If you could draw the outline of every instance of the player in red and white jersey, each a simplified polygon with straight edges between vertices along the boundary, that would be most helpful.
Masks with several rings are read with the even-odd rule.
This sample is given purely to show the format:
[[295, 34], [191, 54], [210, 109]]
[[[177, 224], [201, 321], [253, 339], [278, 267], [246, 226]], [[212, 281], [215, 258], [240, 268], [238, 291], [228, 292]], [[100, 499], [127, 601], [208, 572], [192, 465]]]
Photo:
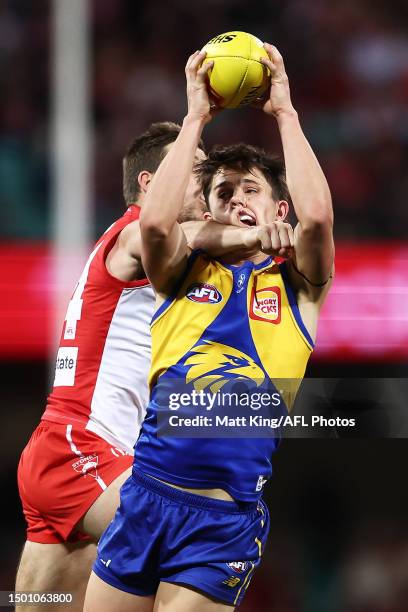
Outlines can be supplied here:
[[140, 208], [132, 203], [121, 218], [112, 225], [99, 240], [88, 259], [68, 307], [57, 354], [54, 387], [48, 398], [47, 405], [42, 420], [72, 425], [77, 424], [95, 433], [115, 447], [131, 454], [144, 412], [148, 391], [146, 375], [150, 357], [150, 322], [153, 306], [153, 292], [147, 279], [122, 281], [108, 270], [113, 267], [109, 259], [113, 247], [123, 229], [138, 220]]
[[[76, 593], [74, 609], [81, 609], [86, 585], [100, 535], [112, 518], [119, 501], [118, 489], [130, 473], [133, 451], [148, 400], [147, 374], [150, 366], [150, 322], [154, 305], [153, 292], [141, 266], [141, 247], [138, 220], [140, 210], [152, 176], [180, 131], [180, 127], [171, 122], [153, 125], [131, 144], [124, 160], [124, 196], [128, 207], [124, 215], [113, 224], [97, 242], [86, 264], [68, 306], [57, 356], [54, 385], [41, 421], [22, 453], [18, 471], [18, 484], [27, 526], [27, 541], [24, 547], [17, 575], [16, 590], [50, 591], [58, 590]], [[192, 175], [185, 201], [182, 220], [202, 218], [204, 203], [198, 183]], [[205, 154], [198, 148], [196, 157], [201, 158]]]

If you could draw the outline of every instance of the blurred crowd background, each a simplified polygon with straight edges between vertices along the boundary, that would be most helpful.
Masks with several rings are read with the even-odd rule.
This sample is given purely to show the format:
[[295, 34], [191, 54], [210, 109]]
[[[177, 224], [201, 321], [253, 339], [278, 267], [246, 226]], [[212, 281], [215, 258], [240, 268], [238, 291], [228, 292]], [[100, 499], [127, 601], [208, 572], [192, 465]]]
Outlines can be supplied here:
[[[336, 235], [341, 238], [361, 237], [405, 237], [408, 215], [406, 203], [408, 199], [407, 155], [408, 133], [408, 4], [403, 0], [340, 0], [288, 1], [258, 0], [253, 6], [246, 0], [208, 0], [201, 6], [187, 0], [136, 2], [129, 0], [97, 0], [92, 3], [94, 146], [96, 233], [105, 227], [121, 208], [121, 186], [120, 161], [127, 143], [153, 120], [166, 119], [181, 120], [185, 109], [184, 63], [189, 54], [207, 42], [214, 34], [232, 29], [243, 29], [277, 45], [284, 57], [291, 85], [293, 100], [308, 135], [328, 176], [336, 207]], [[0, 3], [0, 148], [1, 213], [0, 235], [6, 238], [46, 238], [49, 230], [50, 157], [47, 139], [50, 103], [49, 91], [50, 61], [50, 5], [48, 1], [4, 0]], [[275, 149], [279, 147], [275, 126], [267, 130], [261, 113], [251, 110], [223, 113], [206, 131], [206, 143], [248, 141]]]
[[[92, 0], [92, 91], [94, 154], [93, 201], [95, 238], [122, 212], [121, 159], [128, 142], [154, 120], [182, 120], [185, 110], [184, 64], [188, 55], [215, 35], [232, 29], [246, 30], [276, 45], [284, 56], [294, 102], [304, 128], [328, 177], [335, 206], [337, 239], [345, 241], [406, 240], [408, 221], [408, 3], [404, 0], [285, 0], [206, 0], [203, 4], [185, 0]], [[404, 470], [407, 446], [405, 440], [378, 440], [382, 433], [377, 428], [368, 440], [293, 440], [286, 440], [276, 458], [276, 475], [268, 494], [272, 518], [271, 534], [264, 563], [242, 608], [245, 612], [406, 612], [408, 603], [408, 497]], [[0, 0], [0, 242], [46, 241], [50, 235], [51, 156], [49, 147], [51, 43], [51, 1]], [[24, 525], [14, 482], [18, 456], [40, 416], [47, 390], [47, 364], [42, 360], [0, 361], [3, 378], [1, 407], [3, 412], [0, 452], [0, 474], [4, 502], [0, 573], [0, 590], [12, 588], [19, 551], [24, 540]], [[277, 128], [258, 111], [244, 109], [221, 114], [206, 130], [207, 145], [245, 141], [280, 152]], [[364, 364], [352, 366], [366, 376], [379, 376], [382, 370]], [[322, 364], [311, 372], [318, 377], [324, 370]], [[328, 365], [330, 375], [335, 375], [336, 365]]]

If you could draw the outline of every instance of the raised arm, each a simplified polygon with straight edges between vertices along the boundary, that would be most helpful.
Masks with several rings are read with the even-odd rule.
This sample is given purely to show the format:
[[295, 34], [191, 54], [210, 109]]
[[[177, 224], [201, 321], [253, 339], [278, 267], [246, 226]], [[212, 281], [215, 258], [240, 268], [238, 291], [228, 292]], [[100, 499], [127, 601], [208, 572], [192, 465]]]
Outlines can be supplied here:
[[184, 233], [177, 221], [183, 205], [186, 190], [193, 168], [196, 153], [204, 126], [211, 118], [210, 104], [205, 82], [205, 77], [213, 62], [207, 62], [199, 69], [205, 54], [201, 52], [195, 52], [188, 60], [186, 68], [188, 111], [179, 134], [154, 176], [146, 196], [140, 218], [140, 225], [142, 244], [142, 262], [146, 273], [157, 293], [163, 296], [170, 295], [176, 281], [185, 269], [189, 251]]
[[294, 256], [295, 272], [292, 277], [297, 285], [315, 301], [320, 299], [321, 295], [325, 293], [333, 270], [334, 254], [333, 231], [333, 212], [330, 192], [326, 179], [317, 159], [303, 132], [296, 112], [291, 102], [289, 84], [282, 57], [275, 46], [264, 44], [270, 59], [261, 60], [271, 71], [271, 87], [269, 97], [263, 104], [264, 112], [276, 118], [282, 142], [285, 162], [287, 183], [298, 221], [294, 231]]

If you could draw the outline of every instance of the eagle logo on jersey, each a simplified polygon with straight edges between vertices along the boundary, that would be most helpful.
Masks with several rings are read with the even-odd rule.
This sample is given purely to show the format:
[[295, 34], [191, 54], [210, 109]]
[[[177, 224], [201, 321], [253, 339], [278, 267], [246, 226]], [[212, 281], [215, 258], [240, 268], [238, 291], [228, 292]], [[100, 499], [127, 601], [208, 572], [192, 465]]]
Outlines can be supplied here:
[[263, 371], [250, 356], [237, 349], [227, 345], [210, 341], [205, 341], [192, 349], [189, 356], [183, 364], [190, 367], [186, 376], [186, 384], [192, 383], [196, 391], [200, 391], [209, 387], [212, 393], [216, 393], [227, 383], [232, 379], [238, 381], [248, 381], [255, 382], [258, 387], [265, 381], [265, 375]]

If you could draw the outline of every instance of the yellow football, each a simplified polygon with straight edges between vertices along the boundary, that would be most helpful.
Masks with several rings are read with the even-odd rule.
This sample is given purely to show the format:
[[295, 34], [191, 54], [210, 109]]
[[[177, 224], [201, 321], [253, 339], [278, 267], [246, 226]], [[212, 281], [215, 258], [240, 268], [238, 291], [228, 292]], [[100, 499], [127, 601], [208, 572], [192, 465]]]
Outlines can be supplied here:
[[262, 41], [249, 33], [238, 31], [232, 31], [214, 37], [201, 49], [207, 53], [204, 61], [213, 60], [214, 65], [209, 74], [208, 86], [211, 95], [218, 106], [225, 108], [235, 108], [244, 106], [252, 103], [264, 93], [270, 83], [270, 72], [260, 61], [260, 57], [267, 57]]

